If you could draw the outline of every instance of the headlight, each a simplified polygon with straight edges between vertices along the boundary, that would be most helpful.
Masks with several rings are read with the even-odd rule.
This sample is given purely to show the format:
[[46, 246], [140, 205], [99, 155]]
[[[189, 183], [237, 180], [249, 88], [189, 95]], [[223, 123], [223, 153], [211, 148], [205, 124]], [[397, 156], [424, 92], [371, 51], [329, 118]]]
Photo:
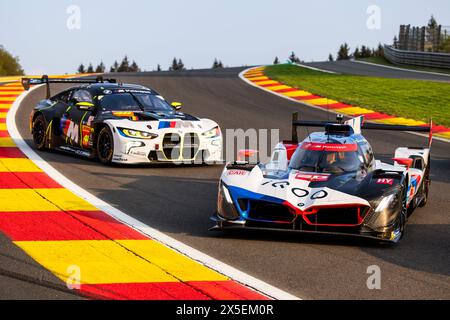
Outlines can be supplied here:
[[231, 204], [233, 203], [233, 201], [229, 192], [228, 188], [226, 186], [222, 185], [222, 188], [226, 201]]
[[375, 210], [375, 212], [381, 212], [387, 208], [392, 202], [394, 200], [395, 194], [390, 194], [392, 195], [385, 196], [380, 202]]
[[156, 134], [151, 133], [137, 130], [125, 128], [117, 128], [119, 132], [121, 135], [129, 138], [146, 139], [153, 139], [159, 136]]
[[217, 202], [218, 213], [220, 217], [231, 220], [235, 220], [239, 218], [239, 216], [240, 216], [233, 203], [233, 201], [228, 189], [222, 182], [219, 187], [218, 204]]
[[207, 131], [202, 134], [205, 138], [213, 138], [217, 137], [221, 135], [221, 131], [219, 127], [217, 126], [212, 129]]

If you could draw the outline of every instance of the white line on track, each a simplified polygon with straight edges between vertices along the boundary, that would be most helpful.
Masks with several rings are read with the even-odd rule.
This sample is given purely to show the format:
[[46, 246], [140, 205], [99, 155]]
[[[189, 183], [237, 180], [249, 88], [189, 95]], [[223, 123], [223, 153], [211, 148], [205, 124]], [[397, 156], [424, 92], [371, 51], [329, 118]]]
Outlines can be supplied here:
[[[259, 66], [257, 67], [251, 67], [242, 71], [239, 75], [239, 78], [248, 84], [259, 89], [282, 98], [292, 101], [296, 103], [310, 107], [324, 112], [328, 112], [334, 114], [341, 114], [331, 109], [325, 109], [321, 107], [310, 104], [305, 101], [300, 101], [293, 98], [274, 91], [269, 90], [256, 84], [245, 78], [244, 74], [250, 70], [260, 67], [265, 67], [263, 66]], [[450, 143], [450, 139], [443, 138], [439, 137], [433, 135], [433, 140], [438, 140], [444, 142]], [[428, 138], [428, 134], [424, 134], [416, 132], [404, 131], [410, 134]], [[344, 115], [349, 117], [352, 115]], [[302, 67], [304, 65], [297, 65]], [[371, 120], [367, 122], [372, 122]]]
[[398, 67], [386, 65], [378, 64], [365, 61], [353, 60], [352, 62], [369, 65], [379, 67], [385, 68], [402, 71], [417, 73], [427, 74], [443, 76], [450, 77], [450, 74], [441, 73], [428, 71], [418, 70], [409, 69]]
[[332, 74], [339, 74], [339, 73], [332, 71], [318, 68], [303, 64], [299, 63], [293, 63], [293, 65], [294, 65], [305, 68], [321, 72]]
[[115, 208], [74, 183], [54, 168], [37, 154], [24, 140], [18, 131], [15, 119], [16, 114], [22, 102], [27, 95], [41, 86], [35, 86], [27, 92], [23, 92], [15, 101], [11, 107], [7, 115], [7, 127], [11, 137], [22, 152], [40, 168], [61, 185], [75, 194], [109, 215], [174, 250], [196, 261], [201, 264], [222, 274], [273, 299], [284, 300], [299, 300], [299, 298], [258, 279], [218, 260], [171, 237], [151, 227]]

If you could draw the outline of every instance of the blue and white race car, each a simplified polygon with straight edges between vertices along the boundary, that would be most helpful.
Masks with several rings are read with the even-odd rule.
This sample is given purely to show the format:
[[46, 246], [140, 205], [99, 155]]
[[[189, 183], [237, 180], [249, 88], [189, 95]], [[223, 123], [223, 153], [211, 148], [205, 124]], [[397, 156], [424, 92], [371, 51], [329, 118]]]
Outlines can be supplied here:
[[[403, 236], [407, 219], [416, 207], [427, 204], [430, 181], [430, 163], [431, 127], [409, 127], [368, 123], [362, 124], [364, 117], [358, 117], [343, 123], [342, 118], [335, 122], [301, 121], [294, 119], [292, 141], [283, 141], [276, 146], [269, 162], [265, 164], [251, 162], [245, 159], [227, 164], [221, 175], [218, 194], [217, 211], [211, 219], [216, 223], [212, 230], [239, 229], [269, 229], [342, 234], [362, 236], [390, 242], [397, 242]], [[401, 147], [396, 149], [392, 165], [375, 159], [371, 146], [361, 133], [361, 129], [396, 130], [430, 132], [428, 147]], [[296, 131], [297, 126], [323, 127], [325, 132], [314, 132], [299, 144]], [[256, 151], [248, 150], [242, 153], [250, 158]]]

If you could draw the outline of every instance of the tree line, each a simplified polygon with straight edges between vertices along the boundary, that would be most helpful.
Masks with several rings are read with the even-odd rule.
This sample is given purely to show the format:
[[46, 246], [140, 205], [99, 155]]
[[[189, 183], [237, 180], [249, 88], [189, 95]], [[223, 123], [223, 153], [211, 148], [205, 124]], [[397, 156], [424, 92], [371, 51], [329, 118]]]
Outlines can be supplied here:
[[[142, 70], [134, 60], [130, 63], [129, 57], [125, 56], [119, 64], [116, 59], [113, 65], [109, 69], [109, 73], [118, 72], [141, 72]], [[103, 62], [99, 62], [101, 63], [94, 68], [93, 64], [91, 62], [87, 67], [83, 64], [80, 64], [76, 72], [80, 74], [89, 73], [106, 73], [106, 68]], [[174, 57], [171, 64], [168, 68], [169, 71], [178, 71], [187, 70], [181, 58]], [[211, 67], [211, 68], [216, 69], [224, 68], [222, 61], [215, 58]], [[157, 64], [156, 71], [162, 71], [162, 68], [160, 64]]]
[[[381, 43], [378, 44], [377, 48], [370, 48], [369, 46], [363, 45], [360, 47], [356, 47], [352, 53], [351, 49], [347, 43], [345, 43], [340, 45], [339, 49], [336, 55], [336, 60], [348, 60], [352, 58], [357, 59], [373, 57], [384, 57], [384, 49]], [[327, 56], [329, 61], [334, 61], [335, 59], [331, 53]]]
[[[302, 63], [302, 62], [293, 51], [292, 51], [287, 60], [290, 63]], [[281, 63], [277, 55], [274, 59], [273, 64], [275, 65]]]
[[[384, 49], [381, 43], [375, 48], [370, 48], [369, 46], [363, 45], [360, 47], [356, 47], [352, 53], [351, 49], [347, 43], [343, 43], [345, 44], [340, 45], [339, 49], [336, 55], [336, 60], [348, 60], [352, 58], [356, 59], [372, 57], [384, 57]], [[287, 59], [287, 63], [300, 63], [304, 62], [294, 53], [296, 52], [291, 52]], [[275, 65], [281, 63], [277, 55], [272, 63]], [[328, 57], [328, 61], [335, 61], [334, 55], [330, 53]]]
[[[130, 64], [130, 62], [127, 56], [125, 56], [119, 65], [117, 59], [110, 68], [108, 72], [140, 72], [141, 70], [140, 68], [134, 60]], [[80, 64], [76, 72], [80, 74], [89, 73], [105, 73], [106, 68], [102, 60], [98, 66], [94, 68], [91, 62], [86, 69], [85, 64]]]

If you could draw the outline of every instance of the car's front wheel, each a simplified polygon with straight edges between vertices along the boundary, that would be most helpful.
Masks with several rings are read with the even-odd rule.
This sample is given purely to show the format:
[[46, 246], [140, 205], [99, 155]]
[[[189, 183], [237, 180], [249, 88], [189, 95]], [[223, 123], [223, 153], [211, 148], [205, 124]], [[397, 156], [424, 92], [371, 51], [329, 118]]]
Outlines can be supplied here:
[[33, 141], [35, 146], [38, 150], [42, 150], [45, 149], [46, 145], [46, 122], [44, 117], [42, 114], [38, 114], [40, 115], [37, 115], [33, 122], [32, 127], [32, 131]]
[[407, 185], [405, 184], [402, 189], [401, 196], [402, 201], [401, 204], [400, 209], [398, 213], [396, 226], [397, 226], [394, 232], [394, 238], [391, 240], [395, 243], [396, 243], [401, 240], [404, 236], [408, 213], [407, 204], [406, 191], [407, 193]]
[[97, 143], [97, 155], [100, 161], [104, 164], [110, 164], [112, 161], [114, 150], [114, 141], [112, 133], [108, 126], [102, 128], [98, 136]]

